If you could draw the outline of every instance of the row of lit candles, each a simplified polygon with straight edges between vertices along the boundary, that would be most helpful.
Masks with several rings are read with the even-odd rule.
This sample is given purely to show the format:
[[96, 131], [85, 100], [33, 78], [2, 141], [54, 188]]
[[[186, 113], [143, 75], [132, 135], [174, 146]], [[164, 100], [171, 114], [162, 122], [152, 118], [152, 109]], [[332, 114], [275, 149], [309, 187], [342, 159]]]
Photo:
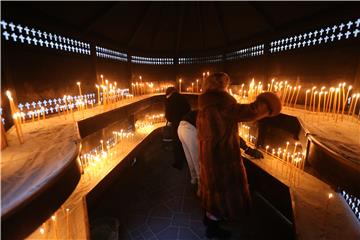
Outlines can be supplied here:
[[145, 115], [145, 118], [142, 120], [140, 120], [136, 121], [135, 126], [136, 129], [151, 126], [158, 123], [165, 122], [165, 115], [163, 114], [153, 114], [151, 115]]
[[[79, 159], [79, 163], [82, 170], [82, 173], [88, 177], [87, 179], [91, 179], [91, 176], [98, 176], [106, 166], [111, 160], [113, 156], [116, 156], [116, 150], [114, 150], [118, 145], [124, 143], [123, 141], [130, 141], [134, 139], [134, 131], [121, 129], [118, 131], [112, 131], [113, 136], [107, 139], [106, 141], [102, 140], [99, 141], [100, 144], [89, 151], [80, 155]], [[54, 236], [50, 238], [61, 239], [64, 237], [59, 237], [61, 232], [57, 223], [62, 221], [58, 219], [62, 212], [62, 209], [49, 218], [46, 222], [44, 222], [38, 230], [42, 236], [43, 235], [52, 228], [53, 232]], [[164, 120], [164, 114], [153, 114], [149, 115], [146, 115], [144, 119], [141, 119], [142, 122], [148, 122], [144, 127], [158, 123], [163, 122]], [[64, 217], [65, 215], [66, 229], [66, 239], [71, 239], [69, 219], [70, 208], [64, 208], [65, 210]], [[140, 125], [136, 129], [140, 130]]]
[[[317, 87], [315, 86], [304, 91], [305, 97], [304, 109], [309, 111], [316, 112], [333, 113], [343, 115], [347, 107], [347, 113], [347, 114], [353, 116], [355, 115], [356, 108], [360, 97], [360, 93], [354, 93], [350, 95], [351, 90], [353, 90], [351, 85], [346, 88], [345, 89], [346, 83], [339, 83], [338, 87], [330, 87], [328, 92], [325, 86], [321, 87], [320, 91], [316, 91]], [[287, 82], [289, 81], [282, 81], [278, 82], [273, 79], [269, 84], [266, 91], [272, 91], [276, 92], [280, 98], [283, 105], [295, 108], [302, 88], [302, 85], [292, 85]], [[265, 91], [261, 82], [256, 83], [253, 78], [247, 89], [243, 87], [246, 85], [242, 84], [238, 94], [233, 93], [232, 89], [229, 90], [230, 94], [234, 96], [239, 102], [243, 102], [243, 100], [250, 102], [255, 100], [256, 96]], [[347, 106], [349, 101], [350, 103], [348, 109]], [[309, 97], [310, 99], [308, 104]]]
[[80, 162], [83, 172], [85, 172], [88, 167], [92, 166], [96, 166], [96, 163], [98, 163], [102, 160], [106, 160], [110, 150], [123, 140], [132, 140], [134, 136], [134, 132], [121, 129], [120, 131], [113, 131], [113, 136], [108, 139], [104, 142], [104, 140], [100, 140], [100, 145], [97, 146], [91, 150], [86, 153], [80, 155]]
[[[191, 82], [191, 89], [190, 87], [188, 88], [187, 89], [188, 92], [198, 93], [202, 92], [202, 88], [198, 86], [200, 85], [201, 87], [202, 82], [204, 82], [206, 76], [207, 78], [210, 74], [210, 72], [208, 71], [202, 73], [202, 81], [199, 85], [199, 78], [195, 79], [197, 80], [193, 82]], [[183, 80], [182, 78], [179, 78], [178, 83], [179, 88], [179, 92], [182, 92], [182, 88]], [[196, 90], [194, 87], [196, 83]]]
[[[293, 151], [289, 151], [289, 142], [286, 142], [286, 146], [283, 148], [279, 147], [278, 149], [272, 148], [270, 152], [270, 147], [268, 144], [265, 148], [265, 153], [284, 161], [293, 165], [301, 169], [304, 169], [304, 161], [306, 153], [304, 152], [300, 152], [298, 151], [299, 147], [299, 143], [295, 142], [294, 146]], [[248, 142], [253, 143], [253, 140], [256, 139], [255, 137], [250, 134], [250, 127], [245, 124], [241, 123], [239, 129], [239, 135], [248, 141]]]

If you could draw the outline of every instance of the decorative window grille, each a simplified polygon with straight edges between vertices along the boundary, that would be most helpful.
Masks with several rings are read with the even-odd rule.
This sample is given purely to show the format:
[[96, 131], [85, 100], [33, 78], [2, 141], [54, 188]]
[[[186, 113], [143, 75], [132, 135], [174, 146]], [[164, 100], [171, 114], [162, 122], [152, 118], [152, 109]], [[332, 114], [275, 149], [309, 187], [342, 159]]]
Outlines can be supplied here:
[[351, 20], [345, 23], [336, 24], [332, 26], [323, 27], [315, 30], [300, 34], [295, 35], [281, 39], [270, 42], [270, 53], [274, 53], [312, 46], [330, 43], [333, 42], [351, 39], [360, 37], [360, 17], [356, 21]]
[[196, 64], [213, 63], [218, 63], [222, 62], [222, 55], [216, 55], [212, 56], [196, 57], [189, 57], [179, 58], [179, 64]]
[[341, 195], [344, 199], [352, 211], [355, 215], [358, 220], [360, 221], [360, 198], [359, 198], [348, 193], [344, 190], [342, 192], [341, 190]]
[[95, 104], [96, 100], [96, 93], [88, 93], [90, 94], [85, 94], [81, 96], [80, 95], [76, 96], [66, 96], [66, 98], [57, 98], [40, 100], [36, 100], [31, 102], [21, 103], [18, 104], [18, 108], [20, 112], [24, 115], [24, 119], [31, 119], [33, 114], [36, 118], [39, 112], [42, 116], [45, 112], [45, 115], [49, 115], [64, 111], [64, 110], [72, 108], [72, 109], [76, 108], [80, 100], [85, 101], [89, 104]]
[[172, 58], [159, 58], [149, 57], [135, 56], [131, 56], [131, 62], [134, 63], [143, 64], [160, 65], [170, 65], [174, 64], [174, 59]]
[[11, 22], [7, 22], [4, 20], [0, 20], [1, 30], [1, 34], [3, 39], [17, 43], [32, 45], [40, 47], [44, 47], [59, 50], [81, 54], [90, 55], [90, 44], [77, 40], [57, 34], [36, 29], [32, 27], [24, 26]]
[[253, 57], [263, 55], [264, 53], [264, 44], [260, 45], [258, 45], [247, 48], [242, 49], [232, 52], [226, 54], [226, 60], [233, 60], [237, 59]]
[[127, 62], [127, 55], [126, 53], [122, 53], [117, 51], [105, 48], [97, 46], [96, 47], [96, 56], [102, 58], [111, 59], [120, 61]]

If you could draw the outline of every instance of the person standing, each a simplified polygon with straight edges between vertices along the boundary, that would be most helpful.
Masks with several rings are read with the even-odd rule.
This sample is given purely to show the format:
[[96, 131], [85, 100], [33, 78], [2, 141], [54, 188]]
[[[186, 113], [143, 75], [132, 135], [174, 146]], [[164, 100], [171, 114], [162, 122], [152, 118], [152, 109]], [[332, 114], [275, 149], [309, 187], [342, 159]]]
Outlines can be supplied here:
[[178, 135], [183, 147], [188, 165], [190, 173], [191, 180], [191, 184], [195, 186], [198, 184], [199, 174], [199, 162], [198, 160], [199, 156], [198, 145], [198, 141], [196, 125], [197, 112], [196, 110], [192, 110], [185, 115], [179, 125], [178, 130]]
[[245, 122], [258, 120], [265, 117], [274, 116], [280, 113], [281, 109], [281, 103], [279, 99], [275, 94], [268, 92], [260, 94], [253, 103], [247, 104], [238, 104], [236, 101], [227, 91], [230, 81], [228, 74], [220, 72], [221, 73], [215, 73], [206, 78], [203, 85], [203, 93], [199, 97], [199, 112], [197, 118], [197, 122], [199, 145], [200, 187], [199, 192], [202, 205], [205, 210], [204, 223], [206, 226], [206, 236], [210, 238], [214, 237], [226, 239], [231, 237], [231, 233], [219, 227], [219, 220], [235, 220], [239, 219], [247, 213], [251, 206], [251, 201], [246, 171], [241, 156], [239, 145], [238, 122]]
[[172, 165], [173, 167], [181, 170], [185, 161], [185, 155], [177, 131], [179, 124], [184, 115], [189, 112], [191, 108], [189, 103], [185, 97], [179, 93], [175, 87], [170, 87], [166, 89], [165, 97], [166, 95], [165, 106], [165, 117], [171, 124], [173, 138], [173, 142], [174, 162]]
[[[198, 110], [192, 110], [186, 114], [180, 122], [178, 129], [178, 135], [183, 147], [188, 165], [191, 179], [191, 184], [198, 185], [199, 179], [199, 150], [198, 137], [196, 125], [196, 121], [198, 112]], [[240, 136], [240, 148], [244, 150], [247, 155], [257, 159], [263, 158], [263, 154], [256, 149], [249, 147], [244, 140]]]

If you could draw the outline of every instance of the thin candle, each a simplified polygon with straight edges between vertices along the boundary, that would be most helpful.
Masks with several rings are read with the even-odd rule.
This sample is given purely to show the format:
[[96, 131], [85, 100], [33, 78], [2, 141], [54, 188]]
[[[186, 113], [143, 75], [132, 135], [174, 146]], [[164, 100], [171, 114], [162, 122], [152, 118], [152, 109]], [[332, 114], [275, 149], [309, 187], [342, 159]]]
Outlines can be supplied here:
[[341, 89], [339, 89], [338, 102], [337, 109], [336, 114], [337, 112], [336, 116], [336, 119], [335, 119], [337, 122], [338, 115], [340, 112], [341, 98]]
[[325, 93], [324, 91], [324, 96], [323, 107], [323, 111], [325, 114], [326, 110], [325, 112], [326, 108], [326, 102], [327, 98], [326, 97], [328, 93], [327, 90]]
[[306, 92], [305, 100], [305, 104], [304, 109], [306, 111], [307, 100], [307, 96], [310, 91], [310, 90], [309, 88]]
[[179, 91], [181, 94], [181, 87], [182, 79], [180, 77], [179, 82]]
[[319, 94], [318, 106], [317, 111], [318, 112], [320, 113], [321, 107], [321, 97], [323, 93], [322, 90]]
[[100, 88], [98, 84], [95, 85], [97, 89], [97, 95], [98, 105], [100, 105]]
[[102, 74], [100, 75], [101, 79], [101, 84], [104, 85], [104, 79]]
[[360, 93], [357, 93], [355, 102], [353, 110], [352, 116], [354, 116], [357, 104], [358, 100], [360, 96]]
[[13, 114], [13, 118], [16, 131], [17, 136], [20, 143], [21, 144], [25, 143], [24, 142], [20, 132], [20, 127], [18, 121], [18, 116], [15, 112], [15, 114]]
[[290, 88], [289, 93], [287, 98], [285, 98], [285, 104], [283, 105], [287, 105], [288, 100], [290, 99], [292, 89], [292, 85], [291, 87], [290, 85], [289, 90]]
[[272, 91], [272, 87], [275, 80], [273, 79], [271, 80], [270, 91]]
[[299, 94], [300, 90], [301, 90], [301, 86], [299, 84], [298, 89], [298, 90], [295, 100], [293, 107], [295, 108]]
[[316, 91], [315, 90], [313, 99], [314, 101], [313, 102], [312, 111], [315, 112], [316, 100], [316, 96], [318, 93], [318, 91]]
[[77, 83], [79, 90], [79, 95], [82, 96], [81, 87], [81, 82], [77, 82]]
[[316, 88], [316, 86], [314, 86], [311, 91], [310, 102], [309, 107], [310, 105], [310, 110], [311, 110], [313, 95], [314, 91]]
[[296, 141], [294, 149], [293, 154], [295, 154], [298, 143]]
[[331, 109], [332, 99], [333, 92], [335, 91], [335, 88], [331, 87], [333, 88], [330, 88], [330, 92], [329, 99], [327, 105], [327, 112], [331, 113]]
[[293, 92], [291, 98], [289, 102], [289, 105], [290, 107], [295, 93], [297, 89], [297, 87], [294, 87]]
[[352, 114], [351, 113], [351, 111], [353, 104], [355, 97], [356, 99], [356, 94], [353, 94], [351, 98], [351, 101], [350, 106], [348, 111], [348, 115]]
[[351, 84], [348, 88], [348, 90], [345, 98], [343, 103], [342, 110], [342, 114], [341, 112], [342, 116], [344, 113], [345, 107], [348, 99], [349, 93], [352, 88]]
[[333, 109], [334, 117], [336, 113], [337, 99], [337, 95], [339, 91], [339, 88], [336, 88], [334, 96], [334, 100]]

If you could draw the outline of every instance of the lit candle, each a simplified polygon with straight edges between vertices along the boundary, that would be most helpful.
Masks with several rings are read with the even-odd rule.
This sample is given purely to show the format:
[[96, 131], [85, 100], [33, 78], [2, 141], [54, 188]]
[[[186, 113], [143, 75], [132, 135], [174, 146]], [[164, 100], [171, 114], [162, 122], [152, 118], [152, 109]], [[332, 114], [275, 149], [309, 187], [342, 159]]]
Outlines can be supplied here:
[[326, 96], [328, 93], [326, 90], [324, 93], [323, 109], [323, 112], [326, 113]]
[[66, 208], [66, 217], [67, 231], [67, 239], [70, 239], [70, 231], [69, 216], [69, 210], [70, 209]]
[[298, 143], [296, 141], [295, 146], [293, 152], [293, 154], [295, 154]]
[[143, 93], [142, 88], [142, 76], [139, 76], [140, 82], [139, 84], [140, 88], [140, 95], [144, 94]]
[[298, 89], [298, 90], [295, 100], [293, 107], [295, 108], [299, 94], [300, 90], [301, 90], [301, 86], [299, 84]]
[[287, 152], [289, 144], [288, 140], [286, 143], [285, 153], [286, 152]]
[[329, 99], [327, 105], [327, 112], [329, 112], [330, 114], [331, 110], [332, 98], [332, 96], [335, 90], [336, 89], [332, 87], [330, 88], [330, 92]]
[[319, 98], [317, 112], [321, 113], [320, 112], [321, 108], [321, 97], [323, 93], [323, 92], [322, 90], [319, 94]]
[[14, 113], [13, 116], [14, 123], [16, 131], [17, 136], [20, 143], [21, 144], [23, 144], [24, 143], [21, 132], [20, 127], [20, 125], [18, 121], [18, 114]]
[[271, 81], [270, 89], [270, 93], [272, 90], [273, 84], [275, 80], [273, 78]]
[[101, 78], [101, 84], [104, 85], [104, 81], [102, 73], [100, 76]]
[[102, 104], [100, 102], [100, 88], [98, 84], [95, 85], [97, 89], [98, 105]]
[[355, 102], [353, 110], [352, 116], [354, 116], [357, 104], [358, 100], [360, 96], [360, 93], [357, 93]]
[[310, 112], [311, 110], [312, 102], [314, 90], [316, 89], [316, 86], [314, 86], [311, 91], [310, 102], [309, 107], [310, 105]]
[[316, 96], [318, 93], [318, 91], [316, 91], [315, 90], [313, 99], [314, 101], [313, 102], [312, 111], [315, 112], [316, 100]]
[[351, 110], [353, 105], [354, 99], [356, 98], [356, 94], [353, 94], [351, 98], [351, 102], [349, 107], [348, 114], [349, 116], [351, 114]]
[[199, 83], [199, 79], [196, 79], [196, 91], [199, 92], [199, 88], [198, 83]]
[[55, 238], [58, 239], [58, 232], [56, 219], [56, 215], [54, 215], [51, 217], [51, 221], [52, 220], [54, 224]]
[[306, 92], [305, 101], [305, 105], [304, 110], [306, 111], [307, 100], [307, 96], [310, 91], [309, 88]]
[[346, 83], [344, 82], [343, 82], [342, 86], [342, 90], [343, 96], [342, 94], [343, 105], [345, 101], [345, 87]]
[[345, 98], [343, 102], [342, 111], [341, 115], [342, 114], [343, 115], [344, 114], [344, 110], [346, 105], [346, 103], [348, 99], [349, 93], [352, 88], [351, 84], [348, 88], [348, 90]]
[[337, 99], [337, 95], [339, 91], [339, 88], [336, 88], [335, 91], [334, 98], [333, 109], [333, 113], [336, 114]]
[[8, 89], [6, 92], [6, 94], [9, 100], [10, 105], [11, 115], [14, 115], [16, 111], [16, 109], [13, 98], [12, 97], [11, 93]]
[[287, 104], [291, 96], [292, 88], [292, 86], [289, 86], [289, 93], [287, 97], [285, 99], [285, 104], [283, 105], [287, 105]]
[[294, 87], [292, 95], [289, 102], [289, 106], [291, 107], [291, 104], [295, 93], [297, 89], [297, 87]]
[[77, 84], [79, 89], [79, 93], [80, 97], [82, 96], [81, 87], [81, 82], [77, 82]]
[[179, 82], [179, 91], [181, 94], [181, 87], [182, 79], [180, 77]]
[[103, 140], [100, 140], [102, 151], [103, 153], [104, 151], [104, 147]]

